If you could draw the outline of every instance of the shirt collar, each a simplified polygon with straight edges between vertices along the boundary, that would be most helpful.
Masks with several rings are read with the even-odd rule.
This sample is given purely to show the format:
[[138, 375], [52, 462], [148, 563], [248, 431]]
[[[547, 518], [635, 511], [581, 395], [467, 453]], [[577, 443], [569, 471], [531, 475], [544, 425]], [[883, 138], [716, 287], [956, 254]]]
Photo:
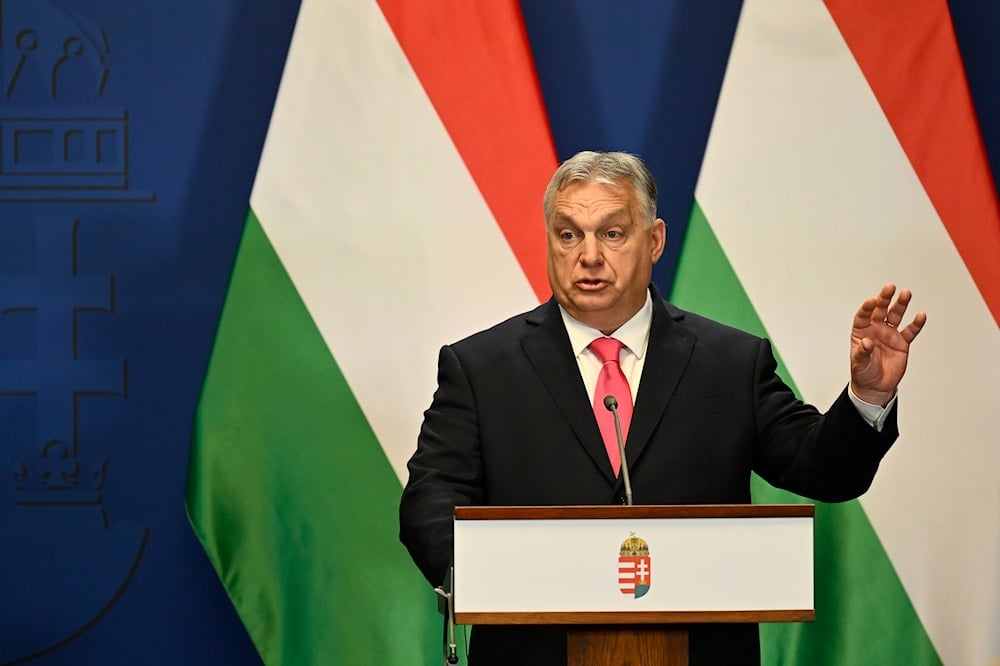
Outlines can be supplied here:
[[[609, 336], [620, 340], [626, 348], [634, 354], [636, 358], [641, 359], [644, 355], [647, 349], [652, 316], [652, 299], [648, 289], [645, 303], [636, 314]], [[602, 332], [586, 325], [573, 318], [560, 304], [559, 309], [573, 349], [574, 356], [579, 357], [593, 340], [605, 336]]]

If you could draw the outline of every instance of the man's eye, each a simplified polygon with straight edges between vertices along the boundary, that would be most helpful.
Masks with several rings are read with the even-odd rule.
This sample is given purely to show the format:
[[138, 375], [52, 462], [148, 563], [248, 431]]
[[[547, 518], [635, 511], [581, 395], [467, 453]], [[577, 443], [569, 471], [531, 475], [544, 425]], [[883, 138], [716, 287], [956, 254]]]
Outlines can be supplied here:
[[606, 237], [611, 240], [620, 240], [623, 236], [621, 232], [616, 230], [610, 230], [606, 233]]
[[570, 231], [564, 231], [560, 233], [560, 239], [567, 242], [571, 241], [575, 238], [575, 234]]

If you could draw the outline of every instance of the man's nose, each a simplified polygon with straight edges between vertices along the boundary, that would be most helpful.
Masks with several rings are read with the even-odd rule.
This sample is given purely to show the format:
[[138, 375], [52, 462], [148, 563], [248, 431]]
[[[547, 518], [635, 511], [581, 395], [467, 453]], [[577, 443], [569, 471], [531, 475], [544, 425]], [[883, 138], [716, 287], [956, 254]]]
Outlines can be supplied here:
[[580, 246], [580, 260], [582, 264], [589, 265], [600, 264], [603, 260], [602, 247], [596, 236], [592, 234], [585, 234]]

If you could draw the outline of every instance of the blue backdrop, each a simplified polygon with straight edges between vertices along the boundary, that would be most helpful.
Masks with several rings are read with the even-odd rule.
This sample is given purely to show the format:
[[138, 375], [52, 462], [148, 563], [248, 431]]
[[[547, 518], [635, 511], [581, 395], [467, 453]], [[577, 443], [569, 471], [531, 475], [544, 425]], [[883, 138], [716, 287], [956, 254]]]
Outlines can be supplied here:
[[[0, 664], [254, 664], [260, 662], [189, 527], [182, 507], [193, 415], [298, 2], [151, 0], [0, 0], [0, 450], [11, 471], [0, 485]], [[646, 155], [662, 187], [661, 211], [673, 240], [655, 278], [668, 289], [740, 5], [739, 0], [607, 3], [601, 0], [523, 0], [524, 13], [560, 158], [583, 148], [627, 149]], [[995, 174], [1000, 172], [1000, 62], [994, 37], [1000, 33], [1000, 7], [988, 0], [952, 0], [954, 20]]]
[[260, 663], [187, 522], [183, 505], [192, 417], [298, 4], [219, 0], [205, 1], [5, 0], [0, 5], [0, 128], [0, 446], [10, 470], [0, 488], [0, 664], [185, 664]]

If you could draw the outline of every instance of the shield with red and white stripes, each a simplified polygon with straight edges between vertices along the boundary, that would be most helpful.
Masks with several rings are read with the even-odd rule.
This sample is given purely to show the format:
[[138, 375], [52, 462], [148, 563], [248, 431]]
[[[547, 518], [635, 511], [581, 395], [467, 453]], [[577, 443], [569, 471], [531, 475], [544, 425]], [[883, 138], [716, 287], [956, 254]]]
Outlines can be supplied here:
[[626, 556], [619, 557], [618, 573], [619, 587], [622, 594], [629, 595], [639, 599], [649, 591], [651, 583], [651, 558], [647, 555], [638, 557]]

